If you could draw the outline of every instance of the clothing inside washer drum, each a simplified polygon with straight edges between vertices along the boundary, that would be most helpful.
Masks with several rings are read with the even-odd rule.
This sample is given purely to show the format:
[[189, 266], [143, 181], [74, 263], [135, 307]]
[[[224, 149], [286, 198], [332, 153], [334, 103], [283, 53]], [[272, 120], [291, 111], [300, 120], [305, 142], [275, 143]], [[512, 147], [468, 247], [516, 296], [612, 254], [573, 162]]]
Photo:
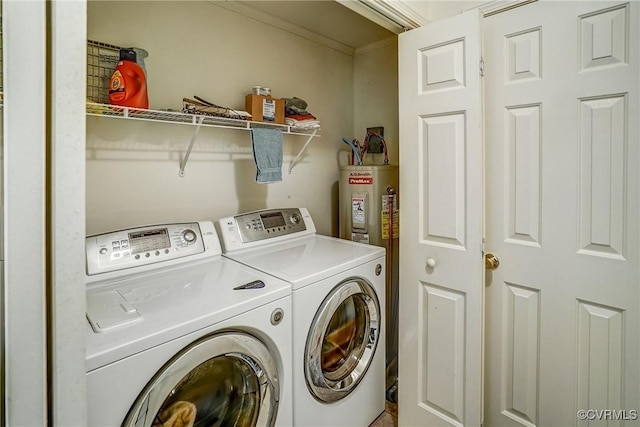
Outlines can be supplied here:
[[317, 400], [328, 403], [342, 399], [356, 388], [366, 374], [376, 349], [379, 335], [380, 307], [374, 290], [367, 280], [351, 277], [340, 282], [326, 297], [316, 313], [307, 337], [305, 349], [305, 381], [312, 396]]
[[130, 410], [123, 424], [127, 427], [141, 426], [166, 427], [217, 426], [253, 427], [259, 424], [273, 426], [278, 412], [279, 390], [276, 367], [267, 347], [253, 336], [237, 331], [229, 331], [206, 336], [192, 343], [175, 356], [151, 379]]
[[369, 318], [367, 307], [359, 296], [351, 296], [340, 305], [331, 318], [322, 346], [321, 365], [325, 376], [330, 380], [339, 381], [351, 373], [360, 360], [365, 348], [363, 343], [367, 343], [367, 337]]
[[218, 426], [231, 425], [241, 427], [247, 427], [256, 425], [257, 410], [260, 400], [260, 389], [257, 379], [248, 365], [242, 359], [219, 356], [208, 360], [189, 372], [175, 387], [165, 401], [155, 418], [153, 426]]

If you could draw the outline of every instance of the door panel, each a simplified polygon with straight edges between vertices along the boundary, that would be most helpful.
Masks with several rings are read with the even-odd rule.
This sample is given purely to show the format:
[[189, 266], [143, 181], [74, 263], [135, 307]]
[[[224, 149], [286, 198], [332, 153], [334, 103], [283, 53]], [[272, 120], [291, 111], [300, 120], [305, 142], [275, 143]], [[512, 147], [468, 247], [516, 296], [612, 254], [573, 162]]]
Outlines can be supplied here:
[[480, 425], [481, 419], [482, 308], [483, 286], [482, 234], [482, 121], [480, 71], [480, 16], [478, 11], [471, 11], [457, 17], [427, 25], [399, 36], [400, 114], [400, 179], [403, 193], [416, 196], [402, 200], [400, 252], [399, 425]]
[[625, 125], [627, 114], [627, 96], [624, 94], [597, 98], [580, 99], [579, 123], [580, 138], [579, 217], [579, 253], [595, 256], [608, 257], [624, 260], [624, 239], [627, 233], [627, 225], [624, 220], [625, 210], [625, 154], [626, 150]]
[[[638, 175], [639, 54], [638, 3], [590, 2], [538, 2], [485, 19], [486, 101], [486, 248], [500, 257], [500, 267], [486, 275], [486, 359], [485, 424], [490, 426], [513, 425], [580, 425], [590, 423], [577, 417], [578, 410], [628, 410], [615, 416], [632, 418], [640, 399], [638, 373], [639, 282]], [[638, 421], [630, 418], [627, 425], [638, 425]]]
[[423, 142], [417, 149], [420, 153], [419, 174], [423, 189], [420, 193], [420, 212], [426, 214], [421, 217], [421, 228], [422, 243], [465, 250], [465, 224], [466, 220], [465, 203], [465, 113], [422, 117], [419, 140]]

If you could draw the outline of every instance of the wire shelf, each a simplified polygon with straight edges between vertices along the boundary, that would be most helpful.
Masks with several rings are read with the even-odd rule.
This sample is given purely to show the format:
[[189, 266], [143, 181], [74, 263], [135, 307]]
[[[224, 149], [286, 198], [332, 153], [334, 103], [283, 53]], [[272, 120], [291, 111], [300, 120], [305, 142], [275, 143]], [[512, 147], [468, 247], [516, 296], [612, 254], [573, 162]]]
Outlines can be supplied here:
[[180, 163], [179, 176], [183, 177], [185, 173], [185, 168], [199, 131], [202, 126], [209, 127], [248, 130], [261, 127], [281, 129], [283, 133], [294, 135], [302, 135], [308, 138], [296, 157], [289, 165], [289, 174], [291, 172], [314, 137], [318, 137], [319, 128], [303, 129], [281, 124], [275, 124], [222, 117], [217, 117], [198, 114], [192, 114], [173, 111], [163, 111], [107, 105], [99, 103], [87, 102], [86, 111], [87, 116], [106, 117], [156, 122], [190, 125], [194, 125], [194, 131], [185, 153]]
[[300, 128], [283, 124], [275, 124], [263, 122], [258, 122], [222, 117], [185, 113], [174, 111], [165, 111], [116, 106], [105, 104], [91, 102], [87, 102], [86, 107], [87, 115], [92, 116], [121, 118], [155, 122], [162, 122], [180, 124], [233, 129], [248, 130], [255, 128], [264, 127], [280, 129], [285, 133], [303, 135], [308, 135], [311, 131], [319, 129], [310, 129]]

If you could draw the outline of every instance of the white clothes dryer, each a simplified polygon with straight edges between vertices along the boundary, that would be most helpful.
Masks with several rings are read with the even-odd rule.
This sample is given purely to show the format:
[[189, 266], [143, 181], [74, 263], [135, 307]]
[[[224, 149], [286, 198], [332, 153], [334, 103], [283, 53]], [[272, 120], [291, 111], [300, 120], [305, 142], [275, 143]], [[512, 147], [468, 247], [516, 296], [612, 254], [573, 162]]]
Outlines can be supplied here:
[[291, 287], [285, 281], [262, 274], [222, 257], [218, 238], [211, 221], [143, 227], [87, 237], [87, 324], [86, 328], [88, 403], [88, 419], [91, 426], [225, 425], [248, 426], [292, 426], [291, 336], [292, 332]]
[[385, 252], [384, 248], [318, 235], [309, 212], [305, 208], [263, 210], [221, 219], [216, 223], [223, 247], [224, 256], [271, 276], [285, 280], [292, 285], [293, 311], [293, 352], [294, 426], [369, 426], [385, 409], [385, 339], [383, 314], [385, 301]]

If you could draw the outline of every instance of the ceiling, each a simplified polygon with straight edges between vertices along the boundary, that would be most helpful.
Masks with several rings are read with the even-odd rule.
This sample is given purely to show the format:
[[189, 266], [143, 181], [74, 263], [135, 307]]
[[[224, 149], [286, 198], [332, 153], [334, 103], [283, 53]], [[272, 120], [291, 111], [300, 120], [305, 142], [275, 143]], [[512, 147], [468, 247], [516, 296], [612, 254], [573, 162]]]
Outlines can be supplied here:
[[325, 38], [354, 49], [394, 36], [393, 32], [367, 19], [336, 1], [328, 0], [282, 0], [278, 1], [266, 0], [236, 0], [235, 2], [264, 14], [319, 35]]

